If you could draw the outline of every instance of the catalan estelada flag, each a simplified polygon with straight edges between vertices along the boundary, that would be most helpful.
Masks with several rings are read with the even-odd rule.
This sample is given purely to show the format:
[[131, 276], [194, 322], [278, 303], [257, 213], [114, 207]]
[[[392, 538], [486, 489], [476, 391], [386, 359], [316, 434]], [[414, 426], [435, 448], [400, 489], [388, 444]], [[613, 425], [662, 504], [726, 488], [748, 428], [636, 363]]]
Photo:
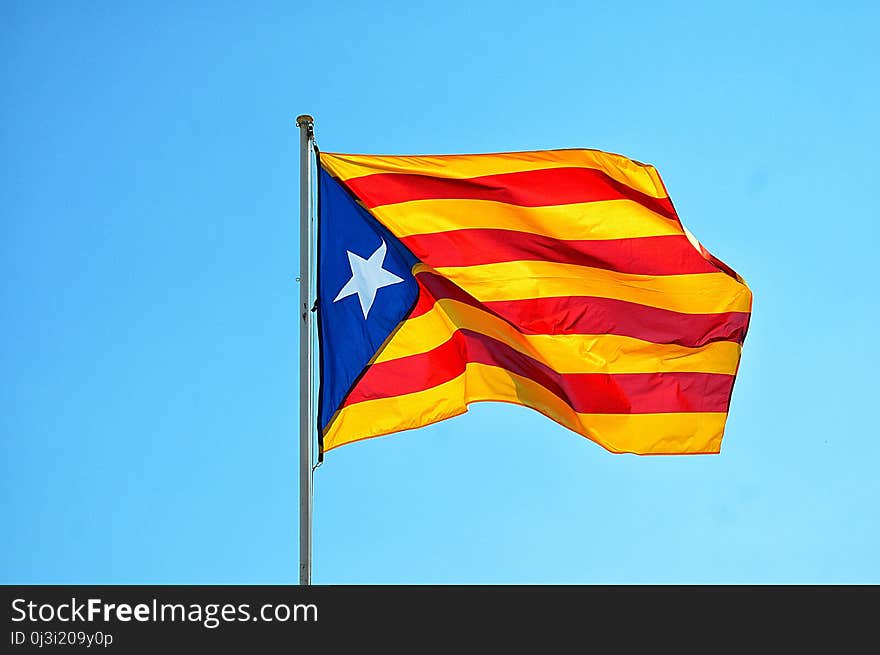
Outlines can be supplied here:
[[321, 153], [319, 162], [318, 310], [321, 376], [319, 422], [322, 453], [347, 443], [418, 427], [464, 413], [473, 401], [501, 401], [527, 406], [611, 451], [644, 454], [719, 453], [751, 307], [751, 292], [741, 277], [703, 248], [682, 225], [655, 167], [597, 150], [570, 149], [517, 153], [428, 156], [374, 156]]

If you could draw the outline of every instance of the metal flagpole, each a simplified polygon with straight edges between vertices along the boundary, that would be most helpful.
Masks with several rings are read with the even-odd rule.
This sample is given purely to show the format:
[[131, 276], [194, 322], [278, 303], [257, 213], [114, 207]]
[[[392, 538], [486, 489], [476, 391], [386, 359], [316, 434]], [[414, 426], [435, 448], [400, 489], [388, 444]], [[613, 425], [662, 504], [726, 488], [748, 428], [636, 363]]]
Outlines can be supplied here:
[[299, 337], [300, 370], [299, 381], [300, 386], [299, 503], [299, 542], [300, 546], [299, 579], [300, 585], [307, 586], [311, 584], [312, 538], [312, 431], [314, 424], [312, 413], [312, 331], [310, 314], [311, 232], [310, 210], [311, 196], [310, 161], [310, 147], [313, 136], [313, 118], [309, 115], [299, 115], [296, 120], [300, 133], [300, 296], [299, 303], [301, 319]]

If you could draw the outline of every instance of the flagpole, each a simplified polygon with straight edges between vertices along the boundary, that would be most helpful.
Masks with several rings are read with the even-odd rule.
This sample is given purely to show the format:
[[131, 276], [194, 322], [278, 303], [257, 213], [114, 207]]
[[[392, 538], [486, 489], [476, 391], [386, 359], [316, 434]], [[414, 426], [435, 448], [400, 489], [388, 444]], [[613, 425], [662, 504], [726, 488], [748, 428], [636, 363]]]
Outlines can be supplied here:
[[299, 351], [300, 368], [299, 381], [300, 392], [299, 459], [299, 545], [300, 549], [299, 576], [300, 585], [307, 586], [311, 584], [312, 536], [312, 429], [315, 424], [312, 419], [312, 332], [310, 316], [311, 250], [312, 240], [310, 214], [311, 202], [310, 147], [313, 136], [314, 119], [309, 115], [299, 115], [296, 120], [300, 133], [300, 272], [299, 277], [300, 291], [299, 306], [300, 310]]

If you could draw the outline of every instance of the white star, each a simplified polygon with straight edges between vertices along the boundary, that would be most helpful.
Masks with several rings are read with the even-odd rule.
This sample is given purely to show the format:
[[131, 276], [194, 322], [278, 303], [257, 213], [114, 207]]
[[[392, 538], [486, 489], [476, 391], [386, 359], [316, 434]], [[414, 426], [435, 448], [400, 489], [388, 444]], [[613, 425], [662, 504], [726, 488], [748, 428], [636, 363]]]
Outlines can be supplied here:
[[381, 244], [367, 260], [350, 251], [347, 251], [352, 276], [343, 287], [333, 302], [338, 301], [352, 295], [357, 294], [364, 317], [367, 318], [374, 301], [378, 289], [403, 282], [403, 279], [383, 268], [387, 247], [383, 239]]

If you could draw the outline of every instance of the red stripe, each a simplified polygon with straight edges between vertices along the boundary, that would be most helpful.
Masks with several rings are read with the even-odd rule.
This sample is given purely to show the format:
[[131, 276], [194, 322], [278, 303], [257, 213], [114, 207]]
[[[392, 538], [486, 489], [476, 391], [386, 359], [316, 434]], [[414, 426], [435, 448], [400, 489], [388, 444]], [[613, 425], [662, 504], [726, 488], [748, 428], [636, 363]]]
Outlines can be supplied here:
[[704, 258], [716, 265], [719, 269], [727, 274], [731, 277], [737, 280], [742, 281], [741, 277], [730, 267], [722, 261], [710, 253], [705, 247], [700, 244], [700, 250]]
[[345, 406], [363, 401], [396, 396], [431, 388], [453, 379], [464, 372], [466, 363], [471, 362], [496, 366], [534, 381], [566, 402], [577, 412], [628, 414], [679, 412], [727, 412], [734, 376], [710, 373], [631, 373], [627, 374], [577, 373], [562, 374], [500, 341], [479, 333], [463, 329], [456, 332], [450, 340], [431, 351], [371, 365], [346, 400]]
[[444, 277], [424, 270], [416, 275], [420, 288], [420, 296], [410, 318], [416, 317], [429, 311], [437, 299], [448, 298], [468, 304], [489, 312], [508, 322], [523, 334], [609, 334], [632, 337], [659, 344], [676, 344], [687, 347], [699, 347], [715, 341], [731, 341], [742, 344], [746, 334], [750, 315], [744, 312], [733, 312], [709, 314], [687, 314], [620, 300], [595, 297], [555, 297], [481, 303]]
[[422, 199], [464, 199], [489, 200], [527, 207], [545, 206], [622, 199], [633, 200], [667, 218], [678, 220], [668, 197], [658, 199], [636, 190], [612, 178], [603, 172], [592, 168], [564, 167], [481, 176], [463, 179], [456, 179], [405, 173], [379, 173], [348, 179], [343, 182], [368, 208]]
[[716, 268], [699, 253], [684, 235], [674, 235], [604, 240], [560, 240], [542, 235], [501, 229], [464, 229], [405, 237], [400, 240], [421, 260], [432, 267], [467, 266], [522, 260], [557, 262], [587, 266], [625, 273], [648, 275], [665, 275], [718, 272]]

